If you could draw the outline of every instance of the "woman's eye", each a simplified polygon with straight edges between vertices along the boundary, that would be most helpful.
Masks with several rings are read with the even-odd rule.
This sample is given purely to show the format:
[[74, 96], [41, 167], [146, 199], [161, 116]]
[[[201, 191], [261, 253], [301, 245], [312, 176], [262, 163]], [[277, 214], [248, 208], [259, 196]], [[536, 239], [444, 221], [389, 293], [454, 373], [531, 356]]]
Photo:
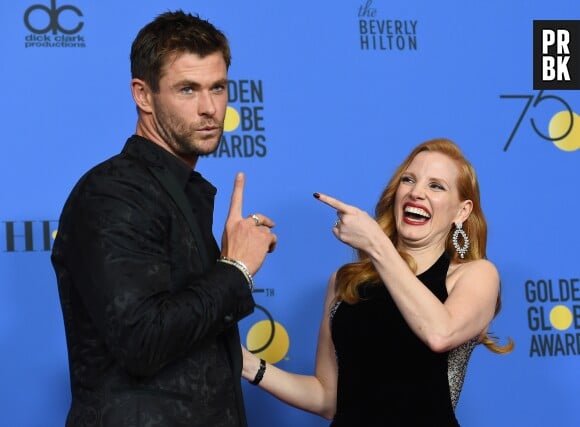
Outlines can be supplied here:
[[443, 190], [445, 189], [441, 184], [437, 183], [431, 183], [431, 188], [439, 190]]
[[405, 176], [401, 177], [401, 182], [405, 183], [409, 183], [413, 182], [412, 178], [408, 176]]

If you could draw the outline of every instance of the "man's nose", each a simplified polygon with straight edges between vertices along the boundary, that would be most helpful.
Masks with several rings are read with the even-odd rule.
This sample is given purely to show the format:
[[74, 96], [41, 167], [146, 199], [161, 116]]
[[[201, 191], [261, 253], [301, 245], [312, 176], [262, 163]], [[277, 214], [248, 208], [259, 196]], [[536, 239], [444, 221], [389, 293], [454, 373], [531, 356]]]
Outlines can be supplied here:
[[215, 104], [214, 100], [211, 93], [206, 91], [201, 91], [199, 95], [198, 102], [198, 111], [199, 115], [205, 115], [210, 116], [214, 115], [216, 111]]

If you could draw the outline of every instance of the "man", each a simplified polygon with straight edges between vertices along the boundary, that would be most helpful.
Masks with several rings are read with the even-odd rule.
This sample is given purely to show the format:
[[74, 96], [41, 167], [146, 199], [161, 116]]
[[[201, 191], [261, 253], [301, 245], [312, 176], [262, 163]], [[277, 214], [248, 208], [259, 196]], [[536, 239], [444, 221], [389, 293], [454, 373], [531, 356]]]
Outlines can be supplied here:
[[66, 426], [136, 427], [141, 426], [235, 427], [247, 425], [241, 393], [241, 351], [237, 321], [253, 312], [252, 278], [276, 243], [272, 221], [263, 214], [242, 218], [243, 173], [236, 176], [220, 252], [212, 233], [215, 188], [194, 170], [198, 157], [216, 150], [221, 137], [227, 102], [227, 71], [231, 60], [227, 38], [210, 23], [181, 11], [162, 13], [139, 32], [131, 47], [131, 89], [138, 113], [136, 133], [127, 140], [121, 153], [93, 168], [76, 184], [63, 209], [51, 259], [57, 276], [67, 340], [72, 398]]

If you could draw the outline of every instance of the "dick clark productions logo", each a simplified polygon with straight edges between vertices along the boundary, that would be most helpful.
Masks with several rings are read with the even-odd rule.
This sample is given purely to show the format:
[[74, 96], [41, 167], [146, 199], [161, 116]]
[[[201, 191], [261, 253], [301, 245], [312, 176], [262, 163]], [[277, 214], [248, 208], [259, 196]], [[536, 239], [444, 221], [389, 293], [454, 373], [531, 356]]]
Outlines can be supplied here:
[[538, 90], [575, 90], [580, 89], [580, 20], [534, 20], [533, 25], [533, 89]]
[[77, 7], [69, 4], [61, 5], [57, 5], [57, 0], [50, 0], [50, 6], [43, 4], [36, 4], [32, 5], [25, 10], [23, 19], [26, 27], [30, 32], [25, 38], [25, 48], [36, 47], [60, 48], [63, 47], [86, 47], [85, 40], [83, 36], [79, 33], [84, 26], [83, 15], [82, 11]]

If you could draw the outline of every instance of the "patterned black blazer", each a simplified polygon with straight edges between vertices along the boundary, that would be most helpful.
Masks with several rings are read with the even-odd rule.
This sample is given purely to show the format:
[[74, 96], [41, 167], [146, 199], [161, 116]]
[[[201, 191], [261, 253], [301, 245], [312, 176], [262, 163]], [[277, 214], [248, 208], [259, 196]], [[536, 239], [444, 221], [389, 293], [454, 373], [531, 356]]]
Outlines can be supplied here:
[[51, 258], [56, 273], [67, 341], [72, 399], [65, 426], [139, 427], [143, 426], [232, 427], [246, 426], [240, 379], [242, 361], [237, 321], [254, 311], [254, 302], [243, 274], [230, 265], [216, 262], [220, 252], [214, 238], [210, 245], [202, 237], [207, 222], [199, 221], [182, 185], [167, 165], [167, 151], [144, 138], [132, 136], [121, 153], [95, 167], [82, 177], [72, 191], [63, 208]]

